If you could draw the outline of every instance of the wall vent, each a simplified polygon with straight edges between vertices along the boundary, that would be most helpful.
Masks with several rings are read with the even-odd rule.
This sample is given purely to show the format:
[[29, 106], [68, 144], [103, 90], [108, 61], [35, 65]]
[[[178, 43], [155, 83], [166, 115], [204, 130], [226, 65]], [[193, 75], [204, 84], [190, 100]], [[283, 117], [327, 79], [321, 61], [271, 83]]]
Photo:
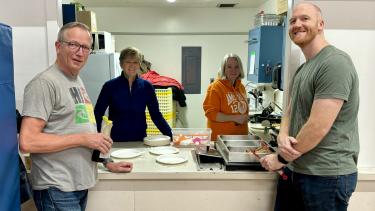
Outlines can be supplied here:
[[220, 4], [221, 3], [217, 4], [217, 7], [220, 8], [231, 8], [235, 7], [238, 3], [224, 3]]

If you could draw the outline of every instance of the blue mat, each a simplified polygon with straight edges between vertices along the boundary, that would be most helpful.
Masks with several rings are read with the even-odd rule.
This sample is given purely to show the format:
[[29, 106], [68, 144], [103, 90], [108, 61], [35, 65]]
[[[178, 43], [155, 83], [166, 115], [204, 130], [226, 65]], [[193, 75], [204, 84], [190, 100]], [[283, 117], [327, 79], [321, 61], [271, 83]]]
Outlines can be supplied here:
[[20, 178], [19, 171], [18, 149], [17, 136], [15, 103], [14, 84], [13, 61], [12, 34], [12, 29], [8, 26], [0, 23], [0, 211], [20, 211], [20, 191], [19, 182]]

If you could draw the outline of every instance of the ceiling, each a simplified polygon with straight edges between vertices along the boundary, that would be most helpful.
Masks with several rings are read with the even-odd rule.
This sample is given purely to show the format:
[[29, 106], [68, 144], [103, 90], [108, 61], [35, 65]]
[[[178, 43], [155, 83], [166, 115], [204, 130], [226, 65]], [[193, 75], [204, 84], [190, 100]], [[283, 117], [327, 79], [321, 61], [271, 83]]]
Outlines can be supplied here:
[[80, 3], [86, 7], [185, 7], [189, 7], [198, 8], [196, 7], [205, 8], [215, 8], [219, 4], [226, 4], [237, 3], [236, 8], [257, 8], [268, 0], [177, 0], [172, 4], [165, 1], [167, 0], [75, 0]]

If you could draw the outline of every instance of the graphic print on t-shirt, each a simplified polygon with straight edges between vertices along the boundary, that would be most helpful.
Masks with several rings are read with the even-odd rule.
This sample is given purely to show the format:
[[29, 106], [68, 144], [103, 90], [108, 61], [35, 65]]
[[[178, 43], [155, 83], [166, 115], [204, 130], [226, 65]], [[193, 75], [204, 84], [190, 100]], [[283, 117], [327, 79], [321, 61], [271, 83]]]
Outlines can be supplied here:
[[226, 95], [228, 105], [231, 109], [233, 114], [234, 113], [239, 113], [243, 114], [246, 113], [247, 109], [247, 104], [245, 100], [244, 102], [244, 98], [240, 93], [236, 92], [228, 92]]
[[72, 87], [68, 89], [74, 101], [75, 105], [75, 122], [76, 124], [89, 123], [96, 123], [92, 104], [89, 98], [85, 89], [81, 87]]

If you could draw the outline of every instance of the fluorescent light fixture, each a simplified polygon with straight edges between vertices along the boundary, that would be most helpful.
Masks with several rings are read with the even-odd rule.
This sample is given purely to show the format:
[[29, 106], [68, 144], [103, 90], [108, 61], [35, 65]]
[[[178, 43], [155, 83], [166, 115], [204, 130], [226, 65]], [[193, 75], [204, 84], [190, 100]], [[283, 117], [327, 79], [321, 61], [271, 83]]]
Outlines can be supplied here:
[[173, 3], [177, 0], [165, 0], [170, 3]]

